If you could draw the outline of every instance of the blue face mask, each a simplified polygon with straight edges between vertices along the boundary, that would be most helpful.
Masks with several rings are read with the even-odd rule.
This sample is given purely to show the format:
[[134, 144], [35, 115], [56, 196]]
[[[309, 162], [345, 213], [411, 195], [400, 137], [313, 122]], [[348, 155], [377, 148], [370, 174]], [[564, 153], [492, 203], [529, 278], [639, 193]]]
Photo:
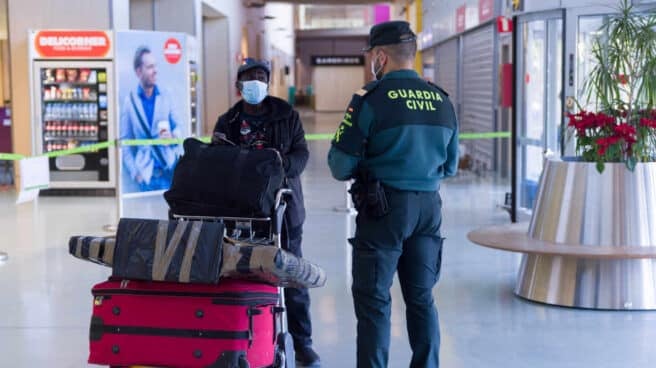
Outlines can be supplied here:
[[245, 102], [251, 105], [258, 105], [265, 99], [268, 94], [268, 84], [257, 80], [252, 80], [250, 81], [245, 81], [241, 82], [241, 94]]

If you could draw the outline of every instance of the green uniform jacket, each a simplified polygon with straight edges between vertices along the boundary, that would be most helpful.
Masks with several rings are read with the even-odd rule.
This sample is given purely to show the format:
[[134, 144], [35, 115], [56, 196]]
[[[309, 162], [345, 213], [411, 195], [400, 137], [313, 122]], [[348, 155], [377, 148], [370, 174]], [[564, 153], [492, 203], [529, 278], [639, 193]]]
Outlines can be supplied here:
[[456, 175], [458, 160], [458, 126], [455, 112], [446, 92], [435, 85], [423, 80], [413, 70], [401, 70], [388, 73], [379, 81], [374, 81], [355, 93], [333, 140], [328, 156], [328, 163], [333, 176], [339, 180], [347, 180], [353, 178], [358, 165], [362, 165], [384, 184], [397, 189], [415, 191], [434, 191], [439, 189], [440, 178]]

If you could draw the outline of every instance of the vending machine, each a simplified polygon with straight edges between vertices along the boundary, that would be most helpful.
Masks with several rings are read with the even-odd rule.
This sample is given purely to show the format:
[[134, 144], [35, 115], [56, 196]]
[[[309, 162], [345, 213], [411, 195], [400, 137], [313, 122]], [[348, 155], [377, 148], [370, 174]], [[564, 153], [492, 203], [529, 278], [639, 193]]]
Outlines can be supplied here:
[[[111, 31], [51, 30], [30, 30], [30, 49], [32, 94], [33, 150], [36, 155], [91, 145], [114, 140], [115, 136], [114, 86], [113, 63], [114, 38]], [[116, 156], [114, 148], [110, 147], [50, 158], [50, 180], [52, 189], [116, 189]]]
[[[195, 38], [184, 33], [140, 31], [67, 30], [29, 30], [32, 94], [33, 150], [35, 155], [119, 140], [182, 138], [200, 134], [201, 124], [198, 117], [198, 78], [197, 64], [199, 51]], [[49, 165], [52, 191], [60, 189], [109, 189], [124, 194], [158, 193], [170, 184], [171, 171], [182, 152], [181, 145], [119, 147], [120, 143], [108, 147], [50, 158]], [[173, 150], [177, 159], [164, 162], [158, 158], [169, 155]]]

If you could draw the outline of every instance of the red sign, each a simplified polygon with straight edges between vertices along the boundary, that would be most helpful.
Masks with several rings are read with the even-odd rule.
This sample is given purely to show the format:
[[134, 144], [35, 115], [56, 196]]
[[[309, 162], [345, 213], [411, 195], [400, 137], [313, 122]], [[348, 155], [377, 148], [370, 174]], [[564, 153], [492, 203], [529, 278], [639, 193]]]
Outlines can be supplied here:
[[182, 48], [180, 43], [177, 39], [173, 38], [169, 38], [164, 45], [164, 56], [167, 61], [172, 64], [176, 63], [181, 59], [182, 53]]
[[456, 31], [457, 33], [464, 32], [466, 27], [466, 5], [463, 5], [456, 9]]
[[512, 19], [503, 16], [499, 16], [497, 19], [497, 28], [499, 33], [504, 33], [513, 32], [513, 24]]
[[53, 30], [51, 31], [39, 31], [34, 38], [34, 47], [38, 56], [49, 58], [102, 58], [108, 56], [111, 46], [111, 42], [109, 37], [105, 31], [85, 31], [63, 30]]
[[493, 18], [494, 14], [494, 0], [479, 0], [478, 5], [479, 19], [479, 23], [482, 23], [487, 21]]
[[513, 104], [513, 64], [508, 63], [502, 64], [501, 73], [501, 81], [502, 79], [501, 88], [501, 106], [505, 108], [511, 108]]

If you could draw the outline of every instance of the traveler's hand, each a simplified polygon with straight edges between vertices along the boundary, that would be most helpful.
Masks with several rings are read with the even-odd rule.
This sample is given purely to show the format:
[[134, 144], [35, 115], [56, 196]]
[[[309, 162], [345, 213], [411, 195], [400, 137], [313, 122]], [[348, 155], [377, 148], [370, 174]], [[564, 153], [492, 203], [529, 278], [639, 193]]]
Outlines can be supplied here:
[[290, 164], [289, 159], [289, 158], [282, 154], [278, 149], [272, 148], [267, 148], [274, 151], [275, 151], [281, 159], [283, 164], [283, 168], [286, 170], [288, 169]]
[[212, 136], [211, 144], [216, 145], [227, 145], [236, 146], [236, 144], [228, 139], [226, 135], [226, 134], [218, 132], [214, 132]]
[[281, 157], [282, 160], [283, 156], [280, 151], [274, 148], [267, 148], [265, 149], [273, 151], [277, 153], [277, 155]]
[[143, 177], [139, 174], [137, 174], [135, 178], [135, 181], [139, 184], [143, 183], [144, 181]]
[[160, 130], [159, 133], [159, 138], [162, 139], [169, 139], [173, 138], [173, 137], [170, 131], [166, 130]]

